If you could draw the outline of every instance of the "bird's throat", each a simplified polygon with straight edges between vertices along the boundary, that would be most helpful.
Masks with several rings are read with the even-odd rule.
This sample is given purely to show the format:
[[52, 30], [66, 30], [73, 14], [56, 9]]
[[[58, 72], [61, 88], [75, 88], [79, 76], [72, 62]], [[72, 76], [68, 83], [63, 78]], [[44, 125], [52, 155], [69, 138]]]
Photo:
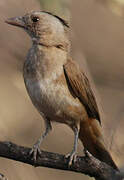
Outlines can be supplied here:
[[[50, 78], [52, 74], [57, 75], [61, 74], [63, 70], [63, 65], [66, 63], [67, 59], [67, 52], [64, 51], [53, 46], [54, 47], [47, 47], [43, 45], [39, 44], [33, 44], [32, 48], [30, 49], [26, 60], [24, 66], [24, 73], [25, 73], [29, 76], [35, 77], [38, 78], [40, 77], [45, 78]], [[61, 62], [60, 60], [61, 58]]]

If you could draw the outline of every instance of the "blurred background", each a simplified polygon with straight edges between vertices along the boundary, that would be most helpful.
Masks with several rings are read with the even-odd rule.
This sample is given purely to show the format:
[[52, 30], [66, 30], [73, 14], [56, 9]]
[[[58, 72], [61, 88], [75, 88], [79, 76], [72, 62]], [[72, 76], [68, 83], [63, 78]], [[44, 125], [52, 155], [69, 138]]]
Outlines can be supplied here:
[[[118, 166], [122, 168], [124, 165], [124, 116], [124, 57], [124, 13], [123, 9], [124, 4], [124, 0], [76, 0], [25, 0], [0, 0], [0, 81], [1, 82], [0, 89], [0, 140], [11, 141], [20, 145], [33, 147], [32, 146], [43, 131], [44, 127], [43, 120], [33, 106], [29, 98], [24, 85], [22, 74], [22, 69], [26, 54], [31, 45], [31, 42], [27, 34], [18, 28], [10, 26], [4, 23], [6, 18], [21, 15], [32, 10], [45, 10], [53, 12], [70, 21], [72, 25], [71, 37], [72, 41], [72, 54], [75, 60], [83, 67], [93, 86], [94, 90], [99, 106], [101, 113], [104, 134], [108, 147], [112, 154]], [[0, 172], [4, 174], [10, 180], [25, 180], [29, 179], [33, 180], [46, 179], [52, 179], [56, 180], [69, 179], [73, 180], [77, 178], [80, 180], [92, 179], [82, 174], [45, 168], [35, 168], [29, 165], [14, 161], [1, 158], [0, 161]], [[73, 132], [67, 127], [60, 124], [53, 124], [53, 130], [43, 143], [42, 148], [44, 150], [66, 154], [71, 151], [73, 143]], [[82, 146], [79, 142], [78, 150], [81, 156], [82, 154]]]

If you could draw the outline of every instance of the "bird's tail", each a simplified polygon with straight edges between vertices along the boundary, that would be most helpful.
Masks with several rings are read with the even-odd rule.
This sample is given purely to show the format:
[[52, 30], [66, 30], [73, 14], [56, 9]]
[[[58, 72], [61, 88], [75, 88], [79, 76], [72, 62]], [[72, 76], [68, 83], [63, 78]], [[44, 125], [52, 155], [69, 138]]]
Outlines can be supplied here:
[[110, 154], [107, 150], [105, 146], [105, 145], [101, 132], [101, 127], [99, 123], [96, 119], [90, 119], [89, 122], [89, 127], [87, 123], [81, 122], [80, 126], [80, 130], [79, 137], [85, 148], [95, 157], [101, 161], [102, 161], [109, 165], [115, 169], [118, 170], [118, 168], [114, 162]]

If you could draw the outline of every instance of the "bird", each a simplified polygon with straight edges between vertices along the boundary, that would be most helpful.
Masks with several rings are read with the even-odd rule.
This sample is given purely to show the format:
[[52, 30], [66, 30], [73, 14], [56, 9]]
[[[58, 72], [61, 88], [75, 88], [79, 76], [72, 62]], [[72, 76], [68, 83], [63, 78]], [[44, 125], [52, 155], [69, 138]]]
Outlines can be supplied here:
[[54, 122], [63, 123], [70, 127], [74, 133], [74, 142], [72, 150], [66, 157], [70, 158], [69, 159], [69, 166], [76, 162], [76, 157], [78, 141], [79, 139], [81, 141], [85, 149], [90, 153], [96, 158], [112, 167], [116, 170], [119, 170], [113, 159], [106, 147], [102, 131], [100, 115], [96, 99], [89, 81], [83, 70], [79, 66], [77, 62], [71, 57], [70, 48], [71, 44], [69, 38], [70, 26], [68, 22], [62, 18], [50, 12], [44, 11], [32, 11], [27, 13], [23, 16], [19, 16], [7, 19], [5, 22], [11, 25], [19, 27], [27, 32], [31, 38], [32, 42], [32, 45], [28, 52], [23, 68], [23, 75], [26, 88], [29, 95], [33, 104], [43, 118], [45, 123], [45, 129], [44, 131], [36, 143], [34, 144], [30, 153], [36, 161], [38, 154], [41, 154], [40, 146], [44, 139], [52, 129], [52, 123]]

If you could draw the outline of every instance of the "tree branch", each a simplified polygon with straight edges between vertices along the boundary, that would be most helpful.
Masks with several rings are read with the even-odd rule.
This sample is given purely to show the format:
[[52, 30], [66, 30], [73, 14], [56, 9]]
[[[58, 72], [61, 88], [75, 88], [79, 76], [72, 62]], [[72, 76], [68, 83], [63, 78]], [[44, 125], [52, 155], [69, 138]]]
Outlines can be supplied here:
[[42, 152], [40, 156], [38, 156], [36, 161], [35, 163], [29, 153], [31, 150], [31, 148], [25, 147], [20, 146], [15, 144], [11, 142], [0, 142], [0, 156], [3, 157], [10, 159], [12, 159], [18, 161], [35, 166], [36, 167], [40, 166], [57, 169], [72, 171], [85, 174], [95, 178], [97, 180], [122, 180], [122, 177], [120, 173], [112, 168], [106, 164], [102, 162], [101, 162], [95, 158], [89, 153], [87, 152], [85, 157], [77, 157], [77, 161], [70, 167], [68, 165], [68, 159], [65, 158], [65, 156], [60, 154], [43, 151]]

